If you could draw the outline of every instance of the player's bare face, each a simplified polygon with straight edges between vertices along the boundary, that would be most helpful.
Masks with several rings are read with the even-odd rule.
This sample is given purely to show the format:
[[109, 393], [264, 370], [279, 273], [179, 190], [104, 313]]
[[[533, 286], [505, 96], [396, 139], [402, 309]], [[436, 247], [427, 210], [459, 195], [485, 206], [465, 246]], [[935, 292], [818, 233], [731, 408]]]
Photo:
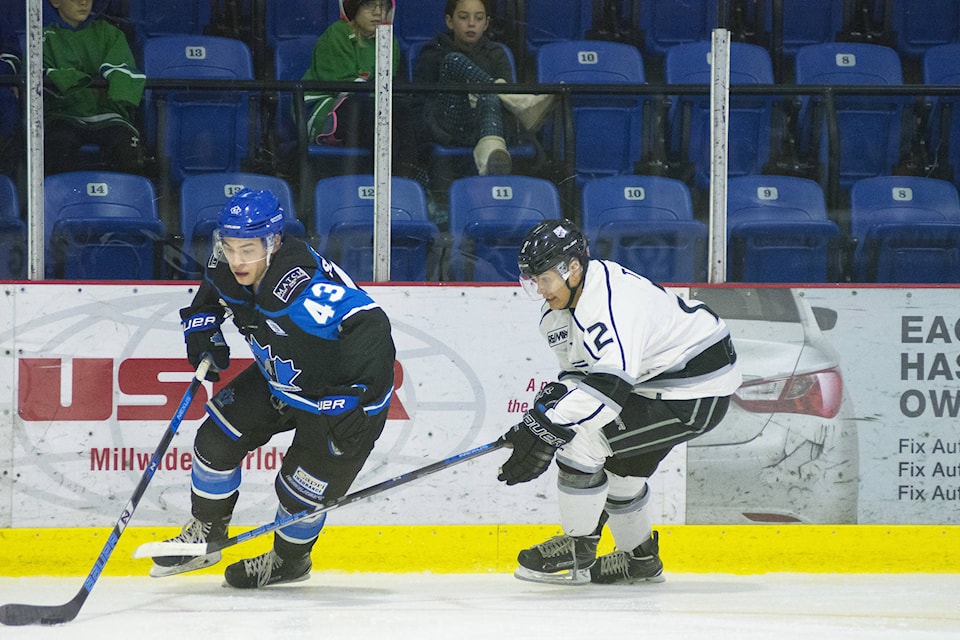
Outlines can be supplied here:
[[76, 28], [86, 20], [91, 12], [93, 0], [51, 0], [52, 6], [57, 9], [61, 17], [72, 27]]
[[557, 310], [566, 308], [570, 298], [571, 292], [567, 285], [567, 280], [555, 269], [551, 269], [546, 272], [538, 276], [533, 276], [532, 279], [536, 285], [538, 294], [542, 296], [552, 310]]
[[222, 253], [227, 260], [234, 276], [240, 285], [251, 286], [258, 284], [267, 268], [267, 249], [262, 238], [233, 238], [223, 237], [222, 242]]
[[456, 45], [462, 49], [472, 48], [481, 38], [489, 26], [489, 19], [482, 0], [459, 0], [452, 15], [445, 15], [446, 25], [451, 31]]

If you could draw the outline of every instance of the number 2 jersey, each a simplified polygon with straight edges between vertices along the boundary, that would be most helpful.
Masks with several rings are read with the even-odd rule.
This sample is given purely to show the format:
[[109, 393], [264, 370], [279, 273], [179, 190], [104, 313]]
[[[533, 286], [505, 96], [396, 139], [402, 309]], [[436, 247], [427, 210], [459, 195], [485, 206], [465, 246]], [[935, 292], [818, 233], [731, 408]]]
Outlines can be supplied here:
[[208, 262], [205, 276], [191, 306], [192, 312], [213, 311], [222, 305], [233, 311], [233, 320], [244, 336], [275, 397], [296, 408], [313, 413], [340, 414], [360, 404], [368, 414], [375, 414], [387, 407], [393, 390], [395, 349], [388, 317], [378, 304], [338, 266], [322, 257], [301, 240], [286, 237], [272, 260], [256, 292], [236, 281], [226, 260], [214, 254]]
[[630, 394], [665, 400], [681, 400], [730, 395], [740, 386], [741, 376], [726, 323], [704, 304], [685, 300], [615, 262], [593, 259], [588, 261], [582, 292], [575, 309], [552, 311], [545, 302], [539, 328], [561, 365], [560, 381], [577, 385], [548, 412], [548, 417], [559, 423], [599, 429], [617, 417]]

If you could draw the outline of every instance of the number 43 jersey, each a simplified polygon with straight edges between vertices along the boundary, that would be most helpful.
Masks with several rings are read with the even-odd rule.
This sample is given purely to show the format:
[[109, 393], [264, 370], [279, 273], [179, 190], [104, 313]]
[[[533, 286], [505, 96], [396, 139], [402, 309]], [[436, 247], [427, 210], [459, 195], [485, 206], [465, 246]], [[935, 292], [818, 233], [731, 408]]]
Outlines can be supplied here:
[[577, 387], [555, 406], [557, 417], [573, 423], [594, 423], [601, 426], [614, 419], [631, 393], [646, 397], [667, 400], [681, 400], [730, 395], [740, 386], [741, 376], [726, 323], [704, 304], [686, 301], [673, 293], [612, 261], [592, 259], [588, 261], [582, 292], [575, 309], [554, 311], [544, 304], [539, 328], [560, 363], [561, 379], [577, 380]]
[[359, 405], [369, 414], [377, 413], [388, 405], [393, 389], [395, 349], [388, 317], [376, 302], [334, 263], [327, 261], [300, 239], [285, 238], [255, 292], [237, 283], [226, 261], [213, 256], [207, 266], [206, 277], [194, 301], [194, 307], [222, 304], [232, 310], [234, 322], [245, 337], [273, 395], [291, 406], [313, 413], [340, 414]]

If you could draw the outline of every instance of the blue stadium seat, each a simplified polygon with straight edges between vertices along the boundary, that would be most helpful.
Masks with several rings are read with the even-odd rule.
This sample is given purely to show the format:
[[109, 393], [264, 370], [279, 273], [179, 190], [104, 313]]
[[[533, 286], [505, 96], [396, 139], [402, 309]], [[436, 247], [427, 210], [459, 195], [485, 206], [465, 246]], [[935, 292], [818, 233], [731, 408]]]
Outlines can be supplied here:
[[[356, 173], [358, 168], [362, 168], [372, 170], [372, 152], [365, 148], [315, 144], [312, 140], [308, 144], [307, 155], [316, 164], [319, 176], [328, 176], [349, 173]], [[279, 41], [274, 51], [274, 72], [276, 80], [300, 80], [310, 65], [316, 37], [301, 37]], [[292, 94], [288, 92], [281, 92], [276, 112], [276, 135], [279, 146], [278, 153], [283, 157], [297, 152], [298, 130], [291, 113]], [[307, 179], [301, 175], [301, 180]]]
[[[572, 99], [573, 130], [575, 137], [575, 170], [580, 181], [593, 177], [631, 173], [635, 162], [640, 158], [642, 131], [643, 99], [632, 96], [575, 94]], [[629, 44], [601, 41], [566, 41], [544, 44], [540, 48], [537, 60], [537, 81], [541, 83], [614, 84], [645, 84], [645, 78], [643, 62], [639, 50]]]
[[[781, 47], [783, 54], [792, 58], [800, 48], [808, 45], [834, 42], [838, 33], [842, 31], [844, 19], [844, 3], [836, 0], [781, 0], [783, 28]], [[775, 18], [774, 9], [777, 5], [771, 0], [765, 0], [766, 7], [765, 14], [767, 29], [773, 32]]]
[[[315, 218], [314, 231], [319, 237], [320, 253], [343, 267], [351, 276], [360, 281], [372, 281], [374, 258], [373, 244], [374, 226], [374, 177], [370, 175], [352, 175], [324, 178], [317, 182], [315, 192]], [[427, 265], [439, 234], [438, 228], [428, 217], [426, 194], [419, 183], [407, 178], [393, 177], [391, 183], [391, 250], [390, 281], [422, 282], [427, 279]]]
[[[835, 98], [835, 114], [827, 113], [819, 96], [805, 101], [799, 116], [805, 151], [815, 150], [819, 161], [821, 185], [831, 184], [829, 170], [836, 171], [840, 194], [826, 193], [831, 206], [838, 206], [831, 201], [835, 195], [843, 199], [853, 182], [864, 178], [890, 174], [900, 158], [903, 106], [913, 99], [896, 96], [875, 96], [839, 95]], [[902, 84], [902, 68], [897, 52], [886, 46], [857, 43], [824, 43], [801, 48], [795, 58], [795, 77], [798, 85], [878, 85], [897, 86]], [[831, 117], [835, 117], [839, 138], [839, 166], [830, 165], [827, 138]]]
[[955, 186], [946, 181], [921, 177], [886, 176], [861, 180], [853, 184], [851, 192], [851, 234], [857, 242], [853, 258], [853, 279], [859, 282], [911, 283], [960, 283], [960, 199]]
[[23, 278], [25, 274], [24, 270], [26, 259], [26, 226], [20, 215], [19, 197], [14, 183], [7, 175], [0, 175], [0, 279], [10, 279]]
[[[931, 114], [928, 134], [930, 142], [928, 147], [938, 169], [937, 176], [950, 180], [956, 185], [960, 185], [960, 100], [957, 96], [941, 95], [928, 98], [933, 106]], [[948, 44], [932, 47], [925, 52], [922, 59], [922, 74], [924, 83], [930, 85], [960, 86], [960, 44]]]
[[585, 40], [593, 22], [593, 0], [566, 0], [560, 3], [553, 0], [524, 0], [520, 5], [524, 14], [517, 16], [522, 23], [525, 45], [525, 57], [534, 60], [538, 57], [540, 48], [546, 44], [574, 40]]
[[180, 187], [180, 229], [183, 237], [181, 263], [185, 277], [193, 279], [200, 278], [206, 259], [210, 256], [212, 235], [219, 213], [229, 198], [242, 189], [270, 190], [277, 198], [286, 215], [285, 232], [302, 238], [307, 234], [304, 225], [298, 220], [290, 187], [284, 179], [278, 177], [251, 173], [210, 173], [186, 177]]
[[[23, 54], [23, 45], [20, 38], [23, 34], [15, 32], [10, 22], [4, 15], [0, 13], [0, 52], [3, 56], [0, 60], [0, 76], [13, 76], [16, 69], [20, 74], [24, 74]], [[0, 148], [4, 141], [17, 134], [21, 126], [20, 114], [21, 116], [20, 101], [10, 86], [0, 86]]]
[[613, 176], [586, 181], [582, 195], [582, 211], [583, 229], [589, 240], [592, 257], [614, 260], [654, 281], [665, 282], [693, 282], [704, 279], [706, 268], [707, 227], [695, 220], [690, 191], [683, 182], [671, 178], [647, 176]]
[[[265, 0], [264, 5], [265, 37], [267, 47], [273, 51], [281, 41], [304, 37], [311, 38], [313, 42], [332, 24], [339, 19], [339, 5], [337, 0]], [[305, 66], [300, 73], [306, 70]]]
[[823, 191], [815, 181], [797, 177], [760, 175], [731, 178], [727, 185], [728, 282], [820, 282], [837, 281], [839, 274], [840, 228], [828, 216]]
[[[770, 158], [771, 124], [774, 97], [731, 95], [729, 105], [728, 176], [759, 174]], [[695, 176], [694, 185], [703, 188], [709, 186], [711, 153], [710, 140], [711, 112], [708, 94], [700, 96], [677, 96], [672, 110], [673, 151], [692, 162]], [[667, 51], [665, 58], [665, 79], [668, 84], [685, 85], [701, 84], [710, 86], [711, 78], [711, 41], [675, 45]], [[774, 85], [774, 79], [772, 63], [768, 52], [760, 46], [732, 41], [730, 45], [730, 85]]]
[[897, 51], [905, 58], [921, 58], [928, 49], [937, 46], [960, 42], [960, 4], [955, 0], [895, 0], [892, 4], [891, 28], [897, 35]]
[[[234, 90], [161, 90], [151, 89], [145, 92], [146, 138], [150, 147], [163, 146], [156, 151], [172, 183], [178, 186], [186, 175], [209, 172], [241, 171], [258, 138], [257, 119], [250, 105], [253, 98], [249, 92]], [[210, 36], [168, 36], [148, 39], [144, 47], [144, 70], [148, 78], [254, 80], [253, 64], [249, 47], [239, 40]]]
[[141, 176], [109, 172], [82, 171], [63, 173], [46, 177], [44, 183], [45, 273], [46, 278], [111, 280], [146, 279], [160, 278], [161, 247], [166, 237], [166, 231], [158, 216], [155, 191], [151, 181]]
[[468, 281], [510, 281], [518, 278], [517, 256], [522, 239], [533, 226], [542, 220], [561, 217], [559, 192], [553, 183], [544, 179], [514, 175], [510, 176], [472, 176], [455, 180], [450, 187], [449, 227], [453, 237], [454, 246], [450, 264], [450, 279]]
[[127, 18], [134, 27], [135, 42], [141, 49], [147, 39], [175, 35], [202, 35], [211, 22], [211, 2], [192, 0], [163, 0], [159, 2], [152, 0], [127, 0]]
[[718, 0], [642, 0], [639, 13], [639, 25], [644, 37], [644, 53], [659, 57], [665, 55], [668, 49], [679, 44], [708, 40], [717, 24]]
[[445, 10], [446, 0], [417, 0], [416, 5], [409, 3], [402, 3], [397, 9], [394, 19], [394, 35], [400, 44], [401, 50], [406, 56], [408, 61], [411, 57], [410, 53], [413, 46], [429, 42], [439, 34], [448, 31], [445, 20]]

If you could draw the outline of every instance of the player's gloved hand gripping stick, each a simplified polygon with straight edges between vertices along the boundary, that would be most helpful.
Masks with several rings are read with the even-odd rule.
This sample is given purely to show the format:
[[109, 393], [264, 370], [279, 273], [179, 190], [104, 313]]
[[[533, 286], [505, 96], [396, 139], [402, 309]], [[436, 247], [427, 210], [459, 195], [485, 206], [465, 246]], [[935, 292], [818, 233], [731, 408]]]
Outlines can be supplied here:
[[127, 503], [80, 590], [72, 600], [62, 605], [45, 605], [7, 604], [0, 607], [0, 623], [13, 626], [40, 624], [48, 625], [66, 623], [75, 618], [94, 586], [111, 555], [160, 464], [161, 460], [178, 429], [197, 391], [206, 377], [212, 363], [210, 355], [204, 355], [200, 360], [193, 378], [176, 411], [167, 429], [162, 437], [130, 499]]
[[387, 480], [344, 496], [316, 509], [302, 511], [282, 517], [236, 536], [223, 540], [206, 543], [158, 542], [146, 543], [137, 548], [133, 555], [134, 559], [163, 556], [199, 556], [213, 553], [287, 526], [299, 521], [367, 498], [392, 488], [489, 453], [507, 445], [507, 440], [502, 437], [497, 440]]

